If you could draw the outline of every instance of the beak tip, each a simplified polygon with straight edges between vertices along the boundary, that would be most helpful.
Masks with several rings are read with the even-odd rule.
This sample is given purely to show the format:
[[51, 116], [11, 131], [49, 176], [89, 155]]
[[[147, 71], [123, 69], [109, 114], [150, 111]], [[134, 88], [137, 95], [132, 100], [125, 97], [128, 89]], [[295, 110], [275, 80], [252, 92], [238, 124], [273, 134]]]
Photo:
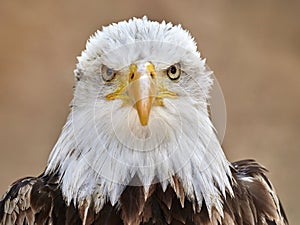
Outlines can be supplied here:
[[149, 117], [151, 109], [152, 101], [152, 97], [148, 97], [146, 98], [145, 98], [138, 100], [135, 104], [137, 111], [138, 116], [140, 121], [140, 123], [142, 126], [146, 126], [148, 125]]
[[150, 110], [148, 109], [151, 109], [147, 107], [146, 110], [143, 110], [139, 104], [137, 108], [139, 120], [141, 125], [143, 126], [147, 126], [148, 125]]
[[148, 120], [140, 120], [141, 125], [143, 126], [147, 126], [148, 124]]

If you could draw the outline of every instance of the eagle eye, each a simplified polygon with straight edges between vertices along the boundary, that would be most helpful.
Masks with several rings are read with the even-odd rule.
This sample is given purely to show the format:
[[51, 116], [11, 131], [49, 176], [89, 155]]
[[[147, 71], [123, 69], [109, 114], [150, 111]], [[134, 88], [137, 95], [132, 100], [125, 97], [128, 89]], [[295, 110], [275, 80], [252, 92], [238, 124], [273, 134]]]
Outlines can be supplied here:
[[181, 74], [181, 69], [179, 64], [175, 64], [171, 66], [167, 69], [167, 74], [170, 79], [176, 81], [174, 80], [178, 80]]
[[102, 68], [102, 77], [104, 81], [108, 82], [110, 81], [115, 77], [116, 73], [113, 69], [106, 67], [108, 66], [103, 65]]

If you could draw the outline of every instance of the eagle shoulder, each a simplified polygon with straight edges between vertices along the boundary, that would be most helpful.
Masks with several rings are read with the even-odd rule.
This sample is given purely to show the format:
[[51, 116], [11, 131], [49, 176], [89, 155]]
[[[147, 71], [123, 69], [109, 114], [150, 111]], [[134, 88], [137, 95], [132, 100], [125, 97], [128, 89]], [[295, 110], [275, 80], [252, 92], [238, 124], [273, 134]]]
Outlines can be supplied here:
[[12, 184], [0, 202], [0, 219], [1, 225], [8, 224], [23, 224], [24, 221], [27, 221], [28, 224], [33, 224], [34, 222], [33, 218], [33, 213], [31, 209], [31, 205], [30, 196], [33, 186], [36, 182], [36, 178], [29, 177], [18, 180]]
[[76, 205], [73, 201], [69, 204], [67, 204], [62, 195], [60, 184], [59, 177], [55, 175], [42, 175], [38, 177], [29, 177], [21, 179], [13, 183], [7, 192], [0, 201], [0, 225], [67, 225], [65, 224], [80, 225], [102, 224], [117, 225], [122, 224], [120, 217], [117, 213], [117, 210], [110, 205], [112, 204], [107, 203], [97, 215], [92, 208], [88, 208], [88, 212], [85, 217], [85, 205]]
[[66, 206], [58, 186], [58, 181], [57, 177], [39, 176], [41, 177], [29, 177], [18, 180], [12, 184], [0, 202], [0, 224], [2, 225], [45, 224], [60, 224], [59, 222], [65, 225], [65, 218]]
[[288, 225], [288, 220], [273, 186], [266, 175], [267, 170], [263, 167], [253, 160], [243, 160], [232, 163], [233, 169], [233, 175], [235, 179], [233, 186], [235, 196], [233, 198], [225, 200], [224, 209], [226, 215], [231, 215], [227, 218], [235, 218], [236, 224], [250, 224], [273, 225]]

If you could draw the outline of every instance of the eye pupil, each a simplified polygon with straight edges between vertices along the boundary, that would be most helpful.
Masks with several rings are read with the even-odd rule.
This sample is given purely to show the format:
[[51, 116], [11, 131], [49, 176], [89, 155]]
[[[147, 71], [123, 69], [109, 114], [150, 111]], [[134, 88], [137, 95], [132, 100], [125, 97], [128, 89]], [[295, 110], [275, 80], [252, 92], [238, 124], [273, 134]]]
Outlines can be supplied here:
[[102, 74], [102, 76], [103, 80], [107, 82], [112, 80], [115, 77], [116, 73], [113, 69], [109, 68], [104, 65], [103, 65], [101, 70]]
[[181, 69], [179, 64], [175, 64], [171, 66], [167, 69], [167, 71], [166, 72], [168, 76], [171, 80], [175, 81], [179, 79], [181, 73]]
[[171, 66], [170, 69], [170, 71], [172, 74], [176, 74], [177, 70], [178, 69], [174, 66]]
[[109, 77], [110, 76], [113, 74], [113, 70], [108, 68], [106, 71], [106, 73]]

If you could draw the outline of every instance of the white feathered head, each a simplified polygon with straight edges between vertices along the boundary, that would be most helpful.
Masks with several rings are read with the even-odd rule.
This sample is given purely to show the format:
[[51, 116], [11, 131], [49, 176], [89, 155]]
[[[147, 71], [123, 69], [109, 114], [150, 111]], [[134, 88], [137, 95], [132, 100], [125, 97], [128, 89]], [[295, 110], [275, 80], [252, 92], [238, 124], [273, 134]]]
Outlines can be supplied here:
[[[79, 58], [75, 73], [77, 79], [72, 104], [72, 111], [49, 160], [48, 172], [59, 169], [63, 179], [63, 191], [68, 200], [83, 198], [88, 195], [94, 195], [109, 196], [111, 202], [115, 203], [126, 184], [147, 186], [154, 182], [160, 182], [164, 188], [172, 182], [172, 176], [176, 174], [180, 179], [188, 196], [200, 202], [206, 197], [208, 206], [219, 195], [218, 188], [225, 193], [225, 187], [229, 185], [227, 177], [230, 173], [227, 162], [215, 134], [209, 117], [207, 101], [212, 82], [211, 76], [212, 72], [205, 66], [205, 60], [201, 59], [194, 40], [189, 33], [180, 26], [174, 26], [170, 23], [161, 23], [150, 21], [145, 17], [141, 19], [133, 19], [108, 26], [97, 32], [87, 42], [86, 49]], [[209, 190], [210, 196], [204, 196], [202, 188]]]

